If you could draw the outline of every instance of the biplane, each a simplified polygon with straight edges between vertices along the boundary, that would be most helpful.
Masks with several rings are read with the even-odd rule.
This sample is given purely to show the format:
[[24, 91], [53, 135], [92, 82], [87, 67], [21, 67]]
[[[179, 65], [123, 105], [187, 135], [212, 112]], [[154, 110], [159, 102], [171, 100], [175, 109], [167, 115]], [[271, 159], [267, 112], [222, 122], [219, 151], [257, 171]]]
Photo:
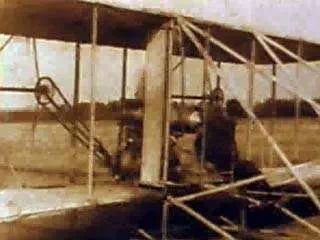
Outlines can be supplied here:
[[[66, 187], [41, 189], [27, 187], [16, 189], [3, 189], [0, 194], [1, 208], [1, 237], [9, 239], [25, 239], [36, 238], [43, 239], [60, 236], [63, 232], [68, 236], [87, 230], [108, 232], [110, 238], [130, 237], [133, 230], [137, 231], [142, 238], [153, 239], [152, 235], [140, 228], [152, 223], [159, 226], [157, 216], [162, 216], [160, 236], [164, 239], [175, 238], [170, 231], [168, 218], [174, 220], [182, 214], [169, 215], [169, 209], [178, 209], [202, 223], [212, 231], [228, 239], [235, 239], [248, 230], [245, 223], [247, 211], [270, 205], [285, 215], [301, 224], [315, 234], [320, 235], [320, 229], [299, 216], [281, 204], [292, 199], [310, 199], [316, 210], [320, 210], [319, 199], [311, 187], [317, 185], [319, 179], [318, 162], [309, 162], [295, 167], [273, 137], [253, 112], [253, 85], [255, 74], [259, 74], [274, 87], [280, 87], [293, 94], [299, 99], [306, 100], [319, 115], [320, 105], [291, 86], [278, 82], [276, 77], [256, 67], [256, 65], [273, 64], [282, 67], [287, 63], [298, 63], [319, 75], [320, 71], [309, 62], [320, 60], [320, 48], [318, 44], [306, 41], [262, 34], [253, 30], [246, 30], [167, 12], [144, 9], [138, 10], [107, 4], [102, 1], [31, 0], [13, 0], [1, 2], [0, 13], [0, 33], [12, 36], [22, 36], [34, 39], [56, 40], [76, 43], [78, 54], [81, 44], [91, 44], [91, 71], [90, 78], [91, 88], [90, 123], [78, 119], [75, 111], [71, 120], [64, 117], [64, 111], [57, 102], [62, 102], [69, 110], [79, 102], [79, 74], [76, 73], [74, 97], [74, 102], [70, 103], [51, 76], [42, 76], [38, 73], [36, 86], [27, 87], [0, 87], [0, 92], [20, 92], [26, 94], [34, 94], [38, 104], [52, 114], [73, 139], [89, 150], [88, 158], [87, 185], [71, 185]], [[250, 119], [248, 123], [248, 147], [251, 140], [251, 127], [254, 122], [282, 161], [285, 169], [264, 169], [238, 179], [232, 176], [225, 181], [217, 182], [211, 177], [202, 177], [202, 171], [197, 171], [195, 181], [174, 182], [170, 177], [170, 160], [172, 139], [189, 127], [179, 123], [174, 128], [170, 120], [172, 99], [178, 99], [183, 102], [189, 98], [203, 101], [203, 115], [206, 111], [206, 102], [210, 99], [209, 93], [214, 89], [213, 76], [218, 76], [222, 89], [236, 96], [232, 86], [226, 85], [224, 73], [219, 69], [219, 63], [243, 64], [249, 70], [249, 102], [243, 106]], [[127, 49], [136, 49], [145, 50], [146, 67], [143, 88], [143, 99], [136, 104], [143, 108], [142, 115], [138, 120], [129, 115], [120, 120], [119, 146], [126, 145], [116, 154], [110, 152], [96, 136], [95, 129], [95, 91], [97, 52], [98, 46], [110, 46], [124, 49], [123, 54], [122, 104], [124, 114], [126, 103], [126, 63]], [[236, 203], [241, 220], [238, 226], [225, 217], [215, 220], [198, 212], [186, 203], [197, 200], [201, 204], [204, 198], [211, 208], [228, 200]], [[185, 69], [184, 62], [188, 58], [203, 59], [204, 65], [203, 95], [199, 96], [186, 96], [184, 83]], [[121, 155], [123, 151], [141, 151], [138, 178], [129, 183], [116, 178], [121, 171]], [[102, 173], [118, 179], [95, 184], [96, 171], [93, 166], [101, 161], [109, 171]], [[125, 128], [131, 127], [132, 122], [136, 123], [135, 127], [140, 130], [134, 141], [141, 141], [141, 146], [136, 148], [129, 144], [131, 137], [124, 137]], [[172, 95], [173, 71], [181, 71], [182, 90], [180, 95]], [[256, 188], [250, 189], [251, 185], [262, 182], [268, 184], [268, 190]], [[294, 186], [303, 190], [287, 192], [283, 186]], [[205, 158], [205, 153], [200, 153], [202, 159], [198, 165], [202, 170]], [[75, 71], [79, 73], [79, 55], [76, 56]], [[179, 57], [178, 65], [173, 66], [172, 57]], [[206, 130], [207, 123], [204, 117], [201, 123]], [[10, 37], [0, 50], [10, 44]], [[217, 97], [217, 101], [221, 101], [221, 91]]]

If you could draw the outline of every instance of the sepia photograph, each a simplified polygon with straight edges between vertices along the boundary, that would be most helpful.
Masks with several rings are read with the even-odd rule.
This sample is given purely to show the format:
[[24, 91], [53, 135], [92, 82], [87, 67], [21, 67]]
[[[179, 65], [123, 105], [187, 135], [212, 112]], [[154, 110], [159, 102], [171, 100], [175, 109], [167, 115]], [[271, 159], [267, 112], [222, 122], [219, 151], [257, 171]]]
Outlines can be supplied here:
[[0, 240], [230, 240], [320, 240], [320, 30], [320, 0], [0, 0]]

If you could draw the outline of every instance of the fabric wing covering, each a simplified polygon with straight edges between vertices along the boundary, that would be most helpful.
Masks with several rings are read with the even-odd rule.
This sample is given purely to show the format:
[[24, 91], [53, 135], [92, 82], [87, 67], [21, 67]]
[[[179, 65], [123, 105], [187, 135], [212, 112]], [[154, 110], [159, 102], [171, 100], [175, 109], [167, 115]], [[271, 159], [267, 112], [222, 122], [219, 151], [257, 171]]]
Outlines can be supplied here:
[[[87, 43], [91, 43], [91, 26], [93, 1], [85, 0], [11, 0], [0, 2], [0, 33], [45, 39]], [[98, 44], [119, 47], [135, 49], [145, 49], [150, 35], [156, 30], [162, 27], [165, 27], [165, 23], [176, 17], [173, 13], [151, 10], [134, 10], [127, 8], [105, 4], [103, 0], [99, 5]], [[224, 26], [212, 22], [208, 22], [193, 18], [187, 18], [191, 21], [203, 29], [210, 29], [212, 35], [226, 44], [246, 58], [250, 57], [250, 43], [253, 38], [252, 32], [240, 30], [228, 26]], [[320, 59], [320, 47], [313, 43], [304, 42], [304, 49], [303, 58], [309, 61], [315, 61]], [[218, 48], [212, 48], [211, 56], [217, 61], [238, 63], [239, 62]], [[298, 41], [293, 39], [287, 39], [274, 36], [273, 38], [294, 52], [297, 52], [298, 46]], [[259, 46], [256, 53], [256, 64], [270, 64], [272, 61], [264, 50]], [[185, 41], [186, 56], [190, 57], [200, 57], [197, 51], [191, 42]], [[281, 52], [277, 52], [284, 63], [294, 61]], [[178, 49], [174, 49], [174, 53], [178, 54]]]

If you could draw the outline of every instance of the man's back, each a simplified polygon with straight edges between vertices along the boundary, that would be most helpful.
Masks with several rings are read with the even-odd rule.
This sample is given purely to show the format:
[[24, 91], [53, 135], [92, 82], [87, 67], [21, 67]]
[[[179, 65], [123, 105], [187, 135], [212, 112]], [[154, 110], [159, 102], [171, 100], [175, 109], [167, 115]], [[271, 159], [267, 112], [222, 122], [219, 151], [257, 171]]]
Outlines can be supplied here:
[[[218, 171], [228, 171], [232, 169], [232, 164], [235, 160], [236, 154], [235, 129], [235, 121], [225, 116], [216, 116], [207, 121], [206, 124], [205, 154], [205, 160], [210, 162], [214, 164]], [[200, 134], [195, 143], [196, 151], [199, 157], [201, 156], [202, 140], [202, 134]]]

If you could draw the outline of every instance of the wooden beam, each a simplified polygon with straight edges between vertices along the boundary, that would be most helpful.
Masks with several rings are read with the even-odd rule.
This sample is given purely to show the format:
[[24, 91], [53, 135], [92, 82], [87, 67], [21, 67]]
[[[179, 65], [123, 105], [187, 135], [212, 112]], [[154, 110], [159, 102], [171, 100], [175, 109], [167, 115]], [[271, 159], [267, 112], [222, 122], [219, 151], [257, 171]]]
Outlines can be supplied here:
[[126, 100], [126, 95], [127, 79], [127, 65], [128, 53], [128, 49], [126, 48], [123, 49], [122, 66], [122, 86], [121, 97], [122, 101], [125, 100]]
[[96, 81], [97, 75], [96, 77], [97, 51], [97, 47], [98, 25], [98, 8], [95, 4], [92, 8], [92, 28], [91, 37], [92, 41], [91, 46], [91, 86], [90, 109], [90, 127], [89, 150], [88, 173], [88, 194], [89, 199], [93, 199], [93, 178], [94, 158], [94, 148], [95, 126], [95, 107], [96, 99], [95, 101], [96, 85]]
[[185, 59], [185, 57], [183, 58], [181, 58], [179, 62], [174, 66], [173, 65], [172, 72], [175, 72], [182, 64]]
[[146, 75], [144, 89], [144, 100], [143, 133], [142, 156], [140, 180], [140, 184], [147, 185], [152, 185], [159, 184], [162, 172], [162, 179], [167, 178], [166, 171], [168, 164], [163, 160], [168, 158], [164, 154], [166, 151], [165, 141], [170, 140], [164, 135], [167, 135], [169, 130], [168, 125], [168, 120], [170, 117], [170, 104], [169, 104], [171, 96], [170, 92], [171, 76], [171, 56], [170, 56], [172, 41], [167, 39], [172, 39], [170, 30], [161, 29], [154, 33], [147, 45], [146, 56]]
[[174, 99], [182, 99], [184, 98], [186, 100], [204, 100], [208, 99], [208, 96], [202, 97], [204, 96], [189, 95], [181, 96], [183, 95], [172, 95], [171, 98]]
[[178, 117], [182, 117], [185, 109], [185, 103], [186, 87], [185, 80], [186, 82], [185, 73], [185, 61], [186, 61], [184, 43], [185, 43], [184, 39], [184, 35], [182, 30], [179, 27], [180, 39], [180, 51], [181, 61], [180, 59], [181, 64], [180, 68], [181, 86], [182, 104], [182, 110], [181, 108], [182, 114]]
[[172, 33], [173, 25], [173, 21], [170, 21], [170, 28], [166, 30], [166, 37], [165, 70], [165, 80], [164, 78], [165, 87], [164, 91], [165, 91], [164, 97], [165, 105], [164, 122], [163, 129], [163, 154], [162, 152], [163, 160], [163, 174], [162, 178], [163, 182], [168, 182], [169, 158], [170, 130], [171, 108], [172, 81], [172, 60], [173, 40]]
[[239, 187], [244, 186], [260, 181], [265, 180], [265, 176], [261, 175], [259, 175], [254, 177], [228, 184], [213, 189], [205, 190], [201, 192], [196, 193], [187, 195], [185, 196], [174, 198], [178, 201], [183, 202], [189, 201], [202, 197], [219, 193], [225, 191], [231, 190]]
[[162, 240], [167, 240], [168, 238], [168, 232], [169, 216], [170, 205], [168, 201], [164, 201], [162, 212]]
[[[36, 40], [34, 37], [32, 40], [33, 53], [34, 61], [34, 66], [36, 81], [37, 82], [40, 77], [40, 73], [38, 61], [38, 57], [37, 46]], [[37, 107], [37, 114], [33, 124], [32, 130], [33, 140], [33, 145], [35, 142], [35, 138], [36, 134], [35, 134], [37, 123], [40, 117], [42, 106], [39, 105], [41, 104], [37, 104], [36, 109]], [[9, 43], [9, 41], [6, 42]]]
[[[277, 203], [273, 205], [275, 206], [274, 207], [278, 209], [283, 213], [289, 217], [294, 220], [298, 223], [314, 232], [315, 233], [320, 236], [320, 229], [316, 226], [312, 224], [300, 217], [296, 214], [289, 210], [289, 209], [282, 206]], [[255, 199], [254, 200], [260, 203], [260, 201]]]
[[222, 216], [218, 217], [224, 222], [230, 226], [231, 227], [238, 229], [239, 228], [236, 224], [226, 217]]
[[41, 78], [40, 77], [40, 73], [38, 59], [37, 47], [37, 43], [35, 38], [33, 38], [32, 41], [33, 50], [34, 60], [35, 71], [37, 79]]
[[240, 209], [240, 228], [242, 232], [246, 232], [247, 230], [247, 207], [245, 206], [241, 206]]
[[[208, 84], [207, 84], [210, 80], [208, 59], [204, 58], [203, 65], [203, 87], [202, 92], [203, 102], [202, 125], [202, 134], [200, 164], [201, 168], [200, 172], [202, 173], [204, 170], [204, 166], [206, 159], [206, 140], [207, 124], [208, 118], [207, 120], [208, 106], [208, 102], [205, 97], [207, 96]], [[209, 27], [207, 30], [206, 42], [205, 44], [206, 52], [209, 53], [210, 51], [210, 44], [209, 37], [211, 34], [211, 30]], [[201, 173], [200, 175], [200, 184], [202, 187], [203, 183], [203, 177]]]
[[316, 226], [312, 224], [311, 224], [307, 221], [295, 214], [291, 211], [288, 209], [279, 205], [280, 204], [275, 204], [276, 209], [277, 208], [283, 213], [294, 220], [302, 225], [307, 228], [314, 232], [319, 236], [320, 236], [320, 229]]
[[[284, 46], [268, 37], [264, 35], [262, 35], [263, 39], [271, 45], [273, 46], [287, 55], [291, 57], [297, 61], [301, 62], [304, 66], [316, 73], [320, 76], [320, 69], [311, 64], [307, 61], [301, 56], [298, 55], [300, 54], [296, 54], [291, 51]], [[303, 41], [300, 41], [299, 44], [303, 44]]]
[[[215, 38], [211, 35], [209, 39], [210, 39], [210, 43], [211, 42], [216, 46], [217, 46], [227, 52], [236, 59], [243, 63], [248, 63], [248, 60], [244, 57], [229, 47], [219, 40]], [[199, 34], [203, 37], [206, 37], [206, 32], [200, 28], [188, 21], [181, 17], [178, 20], [183, 23], [188, 27], [193, 30]]]
[[[296, 97], [295, 100], [295, 116], [294, 135], [294, 146], [295, 152], [294, 154], [296, 159], [299, 160], [300, 156], [299, 134], [299, 121], [301, 114], [301, 101], [299, 97]], [[298, 91], [302, 88], [300, 87], [301, 77], [301, 62], [299, 61], [297, 62], [296, 71], [296, 76], [297, 84], [296, 82], [297, 91]], [[298, 57], [302, 57], [303, 53], [303, 42], [301, 41], [299, 41], [297, 52]]]
[[[271, 85], [271, 109], [272, 107], [271, 112], [270, 132], [271, 136], [274, 136], [275, 128], [275, 124], [277, 113], [276, 96], [277, 86], [277, 82], [272, 80]], [[269, 163], [269, 167], [273, 167], [274, 163], [274, 151], [272, 146], [270, 146]], [[277, 80], [277, 66], [278, 65], [274, 64], [272, 66], [272, 76], [273, 76], [275, 80]]]
[[157, 240], [153, 237], [148, 233], [144, 230], [142, 229], [138, 229], [138, 232], [144, 239], [149, 240]]
[[[254, 39], [253, 39], [251, 44], [250, 61], [249, 71], [248, 88], [249, 89], [248, 94], [248, 105], [252, 112], [253, 111], [254, 93], [254, 88], [255, 68], [256, 48], [256, 43]], [[247, 125], [247, 160], [251, 161], [252, 159], [252, 136], [253, 120], [250, 118], [248, 118]]]
[[76, 147], [76, 137], [75, 137], [77, 129], [78, 112], [77, 110], [79, 102], [80, 82], [80, 64], [81, 52], [81, 48], [80, 43], [77, 42], [75, 46], [75, 72], [73, 98], [73, 134], [71, 140], [72, 146], [75, 147]]
[[[79, 102], [80, 74], [80, 63], [81, 47], [79, 42], [78, 41], [75, 45], [75, 63], [74, 76], [73, 97], [72, 119], [72, 125], [73, 123], [72, 130], [71, 141], [71, 145], [73, 152], [73, 154], [72, 159], [73, 163], [76, 163], [78, 158], [77, 147], [77, 141], [78, 121], [78, 106]], [[74, 183], [76, 175], [76, 171], [75, 167], [73, 167], [69, 179], [70, 183]]]
[[232, 235], [225, 231], [217, 225], [213, 223], [191, 208], [184, 204], [171, 197], [168, 197], [168, 201], [174, 205], [175, 206], [186, 212], [188, 214], [192, 216], [197, 220], [204, 224], [206, 226], [211, 230], [221, 235], [225, 238], [231, 240], [237, 240]]
[[[216, 78], [216, 87], [221, 87], [221, 79], [220, 75], [217, 75]], [[221, 68], [221, 64], [220, 60], [217, 64], [217, 66], [220, 70]]]
[[264, 196], [273, 196], [278, 197], [295, 198], [308, 198], [308, 195], [306, 194], [297, 193], [283, 192], [271, 192], [257, 191], [253, 191], [249, 190], [245, 193], [249, 195]]
[[2, 52], [11, 41], [13, 38], [12, 34], [11, 36], [9, 36], [6, 40], [3, 45], [0, 46], [0, 54]]
[[[126, 48], [123, 49], [122, 62], [122, 76], [121, 95], [121, 115], [124, 116], [126, 112], [125, 104], [126, 98], [127, 77], [127, 65], [128, 53], [128, 49]], [[122, 151], [122, 146], [125, 139], [124, 138], [124, 126], [122, 120], [121, 123], [119, 127], [118, 138], [117, 147], [117, 151], [118, 153]], [[116, 173], [117, 175], [118, 173], [118, 172], [121, 168], [121, 157], [117, 159], [116, 158], [115, 166], [113, 166]]]

